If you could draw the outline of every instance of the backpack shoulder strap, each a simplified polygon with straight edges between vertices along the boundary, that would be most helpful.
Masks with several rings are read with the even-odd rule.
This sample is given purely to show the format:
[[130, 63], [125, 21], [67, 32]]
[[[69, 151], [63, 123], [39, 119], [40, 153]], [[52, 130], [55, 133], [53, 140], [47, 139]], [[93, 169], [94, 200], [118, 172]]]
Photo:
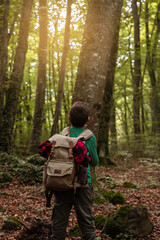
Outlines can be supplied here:
[[78, 137], [81, 136], [85, 138], [85, 140], [87, 140], [91, 137], [94, 136], [93, 132], [91, 130], [88, 129], [84, 130], [81, 134], [80, 133]]
[[[93, 133], [91, 130], [87, 129], [85, 129], [82, 133], [78, 135], [78, 139], [80, 137], [84, 137], [86, 140], [95, 135]], [[70, 127], [67, 127], [62, 130], [62, 135], [64, 136], [68, 136], [70, 133]]]
[[62, 134], [63, 136], [67, 136], [68, 135], [69, 136], [70, 131], [70, 127], [67, 127], [62, 130]]

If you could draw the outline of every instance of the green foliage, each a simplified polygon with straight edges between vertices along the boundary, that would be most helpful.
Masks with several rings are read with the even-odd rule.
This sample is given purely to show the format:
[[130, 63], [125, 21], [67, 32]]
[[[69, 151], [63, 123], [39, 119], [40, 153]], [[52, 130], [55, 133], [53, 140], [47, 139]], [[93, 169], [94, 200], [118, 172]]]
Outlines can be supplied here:
[[28, 163], [38, 166], [43, 166], [43, 165], [46, 161], [46, 159], [45, 158], [40, 156], [39, 154], [36, 154], [27, 158], [28, 162]]
[[2, 213], [6, 211], [6, 209], [4, 209], [0, 204], [0, 212]]
[[[151, 54], [147, 54], [146, 23], [146, 1], [142, 1], [141, 4], [137, 4], [140, 18], [140, 33], [141, 55], [142, 82], [143, 84], [142, 89], [143, 102], [141, 98], [140, 100], [144, 108], [145, 125], [144, 128], [143, 139], [140, 144], [133, 137], [133, 90], [132, 79], [134, 59], [134, 31], [131, 1], [125, 0], [123, 4], [120, 29], [118, 54], [116, 71], [114, 85], [114, 96], [116, 116], [117, 136], [119, 149], [131, 150], [132, 152], [140, 149], [148, 154], [159, 154], [158, 137], [151, 135], [152, 127], [156, 122], [152, 122], [153, 116], [153, 107], [150, 96], [154, 95], [146, 64], [146, 56], [154, 55], [154, 68], [156, 80], [155, 86], [157, 87], [158, 97], [160, 94], [160, 83], [159, 79], [160, 71], [159, 67], [160, 63], [160, 46], [159, 42], [155, 45], [158, 24], [157, 17], [158, 1], [148, 1], [149, 44], [150, 48], [155, 47], [156, 51]], [[38, 69], [39, 28], [39, 1], [35, 0], [33, 5], [28, 42], [28, 48], [25, 65], [24, 75], [24, 80], [22, 84], [13, 136], [14, 142], [14, 150], [19, 153], [27, 151], [30, 139], [32, 128], [35, 100]], [[53, 120], [59, 79], [64, 36], [66, 9], [67, 2], [62, 0], [58, 1], [48, 0], [48, 33], [47, 66], [47, 81], [45, 97], [45, 101], [43, 122], [42, 141], [48, 139]], [[67, 59], [65, 81], [61, 115], [59, 123], [59, 130], [68, 124], [67, 114], [72, 103], [72, 99], [79, 61], [79, 56], [81, 48], [84, 28], [88, 6], [86, 0], [80, 1], [74, 1], [72, 5], [72, 13], [70, 33], [70, 48]], [[11, 74], [13, 70], [14, 59], [19, 35], [19, 29], [21, 18], [21, 13], [23, 0], [11, 0], [8, 23], [9, 42], [8, 43], [8, 64], [6, 69], [5, 93], [9, 85]], [[140, 111], [142, 123], [142, 105]], [[110, 137], [110, 146], [113, 140]], [[97, 104], [96, 108], [100, 108]]]
[[121, 233], [117, 235], [116, 234], [116, 239], [124, 240], [128, 240], [133, 238], [133, 234], [127, 233]]
[[32, 164], [27, 163], [23, 165], [16, 169], [16, 173], [18, 178], [19, 178], [21, 182], [34, 184], [37, 183], [42, 183], [42, 177], [43, 165], [42, 167], [36, 166]]
[[21, 224], [19, 220], [21, 219], [18, 217], [9, 217], [8, 219], [4, 221], [4, 225], [3, 225], [2, 229], [7, 230], [17, 230], [21, 228]]
[[13, 176], [8, 172], [0, 172], [1, 185], [5, 185], [10, 183], [13, 179]]
[[82, 236], [82, 235], [79, 225], [78, 224], [74, 226], [70, 231], [70, 235], [73, 237], [77, 237]]
[[1, 186], [8, 184], [12, 182], [12, 180], [18, 179], [20, 182], [25, 183], [35, 184], [36, 183], [42, 183], [42, 176], [44, 159], [43, 159], [40, 157], [39, 159], [38, 156], [33, 156], [28, 160], [33, 160], [36, 165], [30, 163], [26, 160], [23, 160], [16, 157], [12, 155], [10, 155], [6, 153], [1, 153], [0, 156], [0, 161], [1, 169], [2, 169], [0, 173], [1, 182]]
[[107, 201], [106, 200], [105, 198], [96, 197], [93, 199], [94, 203], [99, 204], [97, 205], [103, 204]]
[[111, 188], [115, 188], [116, 186], [116, 185], [112, 177], [108, 174], [104, 175], [106, 176], [98, 177], [98, 181], [106, 183], [105, 184], [105, 185]]
[[20, 159], [13, 155], [10, 155], [4, 152], [0, 152], [0, 165], [10, 164], [9, 165], [11, 164], [18, 165], [20, 161]]
[[123, 204], [127, 201], [126, 200], [124, 196], [120, 191], [115, 192], [113, 191], [104, 191], [103, 193], [102, 191], [102, 196], [103, 194], [104, 198], [110, 200], [108, 201], [116, 205], [117, 204]]
[[137, 189], [137, 187], [134, 183], [130, 182], [124, 182], [123, 187], [126, 188], [130, 188]]
[[106, 222], [106, 218], [108, 218], [104, 215], [97, 215], [95, 218], [95, 223], [96, 229], [98, 229], [102, 230]]

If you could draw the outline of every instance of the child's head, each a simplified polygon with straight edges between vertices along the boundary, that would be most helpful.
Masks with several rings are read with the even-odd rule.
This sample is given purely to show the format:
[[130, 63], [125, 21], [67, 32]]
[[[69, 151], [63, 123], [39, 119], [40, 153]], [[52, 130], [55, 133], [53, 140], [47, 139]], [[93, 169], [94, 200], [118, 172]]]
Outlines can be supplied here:
[[89, 120], [89, 110], [87, 104], [83, 102], [77, 101], [79, 102], [76, 102], [72, 105], [70, 110], [69, 113], [69, 118], [71, 123], [73, 127], [77, 127], [78, 128], [83, 127], [88, 120]]

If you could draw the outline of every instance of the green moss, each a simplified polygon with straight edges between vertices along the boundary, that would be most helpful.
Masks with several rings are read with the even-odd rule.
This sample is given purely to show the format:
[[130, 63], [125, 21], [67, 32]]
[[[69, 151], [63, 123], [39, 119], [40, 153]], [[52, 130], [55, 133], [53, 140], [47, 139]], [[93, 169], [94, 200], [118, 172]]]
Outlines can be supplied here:
[[121, 233], [125, 232], [125, 225], [127, 217], [127, 215], [129, 211], [132, 207], [131, 205], [128, 205], [124, 206], [114, 212], [111, 213], [108, 218], [106, 224], [106, 232], [109, 236], [114, 238], [115, 237]]
[[106, 222], [106, 218], [108, 218], [104, 215], [97, 215], [95, 218], [95, 223], [96, 229], [101, 229], [99, 230], [103, 229], [104, 226]]
[[103, 197], [109, 200], [109, 202], [113, 203], [114, 204], [123, 204], [127, 201], [126, 200], [123, 194], [119, 191], [116, 192], [112, 191], [105, 191], [101, 193], [103, 194], [101, 195], [105, 196]]
[[114, 204], [124, 204], [126, 201], [126, 199], [123, 194], [119, 191], [117, 191], [113, 197], [112, 202]]
[[106, 201], [106, 199], [104, 198], [95, 197], [93, 201], [95, 202], [93, 203], [99, 204], [97, 205], [104, 204]]
[[20, 218], [18, 217], [11, 217], [6, 220], [5, 221], [3, 227], [3, 229], [8, 230], [17, 230], [21, 228], [21, 223], [19, 222]]
[[114, 191], [105, 191], [101, 193], [103, 194], [101, 195], [105, 196], [103, 197], [109, 200], [109, 202], [111, 202], [113, 197], [114, 197], [115, 193]]
[[82, 233], [78, 224], [74, 226], [70, 231], [70, 235], [73, 237], [77, 237], [82, 236]]
[[134, 183], [130, 182], [124, 182], [123, 187], [125, 188], [129, 188], [136, 189], [137, 187]]

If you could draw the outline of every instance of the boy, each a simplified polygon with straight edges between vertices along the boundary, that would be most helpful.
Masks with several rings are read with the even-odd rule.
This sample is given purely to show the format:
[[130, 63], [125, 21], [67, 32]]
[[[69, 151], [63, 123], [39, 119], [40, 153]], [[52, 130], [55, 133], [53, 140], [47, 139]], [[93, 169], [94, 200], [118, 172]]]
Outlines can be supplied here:
[[[78, 223], [82, 232], [82, 239], [87, 240], [96, 240], [94, 221], [94, 217], [92, 211], [92, 206], [93, 190], [91, 181], [90, 166], [87, 168], [88, 174], [88, 183], [86, 187], [78, 188], [77, 187], [75, 195], [74, 193], [74, 189], [63, 191], [54, 191], [55, 200], [54, 202], [54, 206], [52, 214], [52, 220], [51, 224], [52, 228], [52, 240], [64, 240], [66, 235], [66, 228], [68, 224], [68, 218], [73, 204], [74, 205], [77, 216]], [[71, 123], [70, 132], [70, 137], [74, 137], [77, 136], [85, 130], [85, 125], [89, 120], [89, 113], [88, 108], [85, 103], [81, 102], [77, 102], [72, 105], [69, 114], [69, 119]], [[95, 136], [93, 136], [87, 140], [85, 144], [88, 150], [92, 165], [97, 165], [99, 161], [96, 148], [96, 140]]]

